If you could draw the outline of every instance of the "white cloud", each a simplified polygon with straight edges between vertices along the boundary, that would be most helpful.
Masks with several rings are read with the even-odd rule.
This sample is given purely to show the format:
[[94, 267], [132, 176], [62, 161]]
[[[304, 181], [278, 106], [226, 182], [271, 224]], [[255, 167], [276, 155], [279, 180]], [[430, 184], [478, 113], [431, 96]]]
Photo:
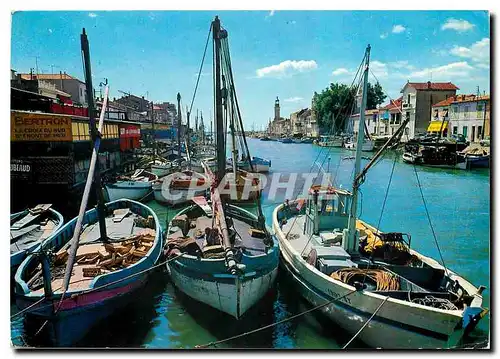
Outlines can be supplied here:
[[450, 19], [447, 19], [446, 23], [441, 26], [441, 30], [445, 30], [449, 29], [461, 32], [467, 31], [472, 29], [475, 25], [471, 23], [466, 20], [449, 18]]
[[450, 51], [451, 54], [460, 57], [465, 58], [469, 58], [473, 61], [484, 64], [489, 64], [490, 56], [490, 38], [484, 38], [481, 40], [476, 42], [469, 47], [458, 46], [454, 46]]
[[351, 72], [348, 69], [344, 68], [339, 68], [335, 70], [332, 73], [332, 75], [337, 76], [345, 74], [349, 74]]
[[406, 29], [403, 25], [397, 24], [399, 25], [394, 25], [392, 29], [392, 33], [401, 33], [405, 31]]
[[48, 28], [48, 32], [51, 33], [53, 33], [53, 30], [50, 28]]
[[386, 77], [388, 76], [388, 72], [387, 65], [384, 63], [375, 60], [370, 62], [370, 70], [377, 78]]
[[379, 38], [384, 39], [388, 37], [388, 33], [384, 33], [379, 36], [381, 37]]
[[98, 16], [97, 14], [91, 12], [91, 13], [88, 14], [89, 17], [94, 18]]
[[409, 64], [409, 62], [405, 60], [400, 60], [402, 61], [397, 61], [388, 63], [388, 65], [394, 68], [399, 69], [403, 69], [414, 70], [415, 68], [415, 66]]
[[303, 100], [303, 98], [301, 97], [290, 97], [292, 98], [288, 98], [283, 101], [285, 102], [297, 102]]
[[297, 73], [309, 71], [313, 70], [317, 68], [317, 63], [313, 60], [302, 60], [298, 61], [292, 60], [287, 60], [276, 65], [272, 65], [267, 67], [261, 68], [256, 70], [257, 77], [261, 78], [264, 77], [276, 77], [278, 78], [290, 76]]
[[421, 70], [412, 72], [408, 76], [408, 78], [413, 79], [429, 79], [432, 77], [432, 81], [440, 80], [444, 80], [451, 81], [455, 77], [467, 77], [474, 68], [464, 61], [465, 62], [459, 62], [451, 63], [446, 65], [430, 68], [425, 68]]

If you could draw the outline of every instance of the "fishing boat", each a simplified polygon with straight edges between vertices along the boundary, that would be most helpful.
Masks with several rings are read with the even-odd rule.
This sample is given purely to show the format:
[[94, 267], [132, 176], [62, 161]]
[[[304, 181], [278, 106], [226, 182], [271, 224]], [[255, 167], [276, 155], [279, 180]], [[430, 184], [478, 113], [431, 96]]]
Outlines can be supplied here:
[[402, 155], [403, 162], [410, 164], [437, 168], [460, 169], [467, 169], [467, 165], [465, 156], [459, 154], [451, 148], [438, 143], [432, 144], [425, 145], [421, 144], [408, 146], [409, 145], [404, 146], [407, 150]]
[[106, 183], [105, 187], [109, 200], [112, 201], [123, 198], [126, 198], [134, 200], [141, 200], [148, 196], [152, 191], [152, 184], [158, 180], [158, 176], [150, 172], [143, 169], [138, 169], [130, 176], [118, 176], [115, 182]]
[[50, 238], [60, 229], [64, 222], [63, 217], [59, 212], [51, 208], [51, 204], [41, 204], [21, 212], [15, 213], [10, 216], [10, 258], [11, 276], [13, 276], [17, 268], [29, 253], [33, 252], [43, 241]]
[[[168, 261], [166, 265], [172, 281], [177, 288], [191, 298], [214, 308], [235, 318], [239, 319], [263, 297], [275, 283], [279, 259], [279, 250], [277, 241], [270, 233], [266, 225], [259, 202], [257, 202], [258, 215], [228, 203], [221, 196], [217, 186], [212, 186], [210, 190], [211, 203], [202, 197], [193, 198], [196, 204], [181, 211], [169, 223], [166, 240]], [[214, 44], [215, 80], [215, 111], [217, 143], [217, 178], [206, 165], [205, 170], [212, 183], [220, 183], [229, 179], [226, 176], [224, 113], [237, 115], [234, 109], [237, 105], [230, 62], [228, 57], [227, 31], [221, 29], [218, 17], [211, 23]], [[227, 80], [228, 98], [227, 105], [232, 111], [223, 112], [221, 77]], [[222, 46], [225, 53], [223, 58], [219, 55]], [[227, 62], [225, 66], [221, 68], [221, 60]], [[234, 124], [234, 120], [228, 118], [228, 122]]]
[[[371, 152], [373, 151], [375, 146], [374, 141], [367, 139], [365, 139], [362, 144], [362, 151], [367, 152]], [[344, 148], [351, 150], [356, 150], [357, 144], [354, 140], [350, 139], [344, 143]]]
[[301, 143], [305, 144], [309, 144], [313, 143], [313, 139], [309, 138], [303, 138], [301, 141]]
[[324, 147], [332, 147], [339, 148], [343, 147], [344, 141], [343, 137], [341, 136], [335, 135], [337, 136], [321, 136], [319, 141], [317, 143], [319, 146]]
[[481, 143], [473, 143], [463, 150], [457, 153], [458, 157], [465, 162], [465, 166], [467, 169], [476, 168], [490, 168], [490, 149], [489, 142], [482, 141]]
[[278, 140], [280, 142], [285, 144], [294, 143], [292, 139], [290, 138], [284, 137], [286, 138], [282, 138]]
[[[253, 156], [250, 161], [242, 160], [237, 162], [237, 167], [244, 170], [248, 172], [257, 173], [266, 173], [270, 171], [271, 165], [271, 161], [258, 157]], [[228, 162], [229, 165], [232, 165], [232, 159], [229, 159]]]
[[155, 175], [159, 178], [163, 177], [172, 173], [177, 167], [173, 162], [165, 161], [164, 162], [158, 161], [153, 161], [155, 162], [150, 164], [150, 172], [154, 175]]
[[[357, 148], [352, 192], [329, 185], [318, 185], [312, 186], [307, 197], [280, 205], [273, 211], [273, 227], [279, 241], [283, 267], [293, 280], [299, 293], [304, 298], [353, 337], [345, 344], [344, 349], [356, 338], [375, 348], [450, 348], [456, 346], [460, 339], [469, 332], [488, 311], [482, 307], [482, 286], [476, 287], [464, 278], [438, 262], [412, 249], [410, 234], [385, 232], [357, 218], [358, 192], [368, 170], [379, 158], [389, 145], [389, 140], [361, 171], [361, 144]], [[370, 46], [365, 55], [362, 93], [366, 95]], [[361, 105], [358, 143], [362, 144], [366, 96]], [[405, 121], [392, 137], [399, 141], [409, 120]]]
[[[20, 310], [33, 306], [27, 314], [27, 320], [42, 324], [45, 320], [49, 320], [48, 335], [52, 345], [66, 347], [78, 342], [101, 320], [132, 300], [138, 299], [133, 295], [147, 283], [148, 273], [137, 274], [150, 268], [155, 264], [162, 253], [161, 226], [155, 213], [148, 207], [138, 202], [124, 199], [106, 203], [106, 212], [111, 213], [105, 220], [109, 241], [103, 241], [100, 232], [97, 209], [86, 211], [83, 224], [87, 226], [80, 235], [80, 245], [76, 253], [76, 261], [68, 289], [64, 295], [63, 284], [64, 268], [67, 263], [68, 251], [78, 218], [73, 219], [42, 244], [40, 251], [41, 255], [29, 255], [19, 267], [15, 275], [15, 284], [16, 304]], [[52, 258], [49, 253], [55, 253]]]
[[[99, 321], [116, 312], [118, 308], [137, 298], [137, 291], [144, 286], [162, 252], [163, 247], [161, 226], [155, 213], [148, 207], [138, 202], [126, 199], [104, 203], [101, 187], [98, 157], [101, 136], [108, 99], [109, 88], [106, 84], [103, 103], [97, 128], [93, 116], [93, 100], [89, 101], [89, 125], [93, 147], [89, 170], [84, 189], [78, 215], [62, 227], [51, 237], [44, 241], [36, 252], [29, 255], [21, 264], [15, 274], [15, 284], [16, 304], [25, 314], [25, 319], [29, 322], [41, 323], [37, 333], [45, 330], [54, 346], [69, 347], [79, 342]], [[84, 28], [81, 39], [86, 84], [87, 88], [92, 88], [92, 75], [90, 69], [90, 57], [88, 40]], [[86, 210], [92, 186], [97, 199], [97, 207], [90, 210]]]
[[271, 140], [268, 136], [264, 136], [259, 139], [262, 141], [271, 141]]
[[210, 182], [205, 175], [194, 171], [184, 170], [186, 171], [176, 172], [156, 181], [153, 185], [154, 197], [157, 202], [174, 206], [190, 202], [193, 197], [202, 196], [204, 195], [210, 186]]

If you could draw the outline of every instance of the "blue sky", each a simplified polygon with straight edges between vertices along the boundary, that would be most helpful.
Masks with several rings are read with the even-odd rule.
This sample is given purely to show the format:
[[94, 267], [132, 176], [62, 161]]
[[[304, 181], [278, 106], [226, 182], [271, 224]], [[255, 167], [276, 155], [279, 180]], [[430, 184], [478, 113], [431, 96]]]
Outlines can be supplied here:
[[[488, 93], [490, 80], [489, 37], [489, 13], [481, 11], [170, 11], [81, 11], [62, 12], [16, 12], [12, 18], [11, 67], [19, 72], [28, 72], [38, 58], [39, 71], [45, 73], [64, 71], [83, 80], [79, 35], [85, 26], [90, 42], [92, 66], [95, 88], [106, 76], [110, 84], [111, 96], [119, 97], [121, 90], [144, 96], [154, 101], [176, 101], [176, 93], [181, 92], [184, 109], [190, 103], [210, 23], [217, 13], [228, 33], [236, 88], [246, 128], [251, 130], [253, 123], [258, 130], [273, 114], [274, 99], [279, 96], [282, 106], [282, 116], [288, 117], [291, 112], [309, 106], [314, 91], [319, 92], [331, 82], [350, 83], [368, 42], [372, 47], [371, 68], [388, 94], [395, 99], [406, 81], [424, 82], [430, 80], [456, 83], [462, 93], [475, 93], [477, 86]], [[212, 86], [212, 50], [209, 46], [194, 108], [203, 111], [205, 120], [211, 117], [213, 99]], [[370, 81], [374, 84], [375, 80], [370, 74]]]

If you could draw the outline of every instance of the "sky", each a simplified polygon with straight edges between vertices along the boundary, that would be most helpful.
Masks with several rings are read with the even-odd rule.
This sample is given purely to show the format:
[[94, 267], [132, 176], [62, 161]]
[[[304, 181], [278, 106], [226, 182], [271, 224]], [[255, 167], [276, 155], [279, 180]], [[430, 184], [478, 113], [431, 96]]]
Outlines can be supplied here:
[[[375, 83], [378, 79], [389, 98], [397, 99], [405, 82], [450, 81], [460, 88], [459, 93], [476, 93], [478, 85], [481, 92], [490, 90], [490, 35], [489, 14], [484, 11], [121, 11], [65, 11], [45, 12], [23, 11], [12, 14], [11, 68], [19, 72], [28, 72], [38, 64], [39, 73], [64, 72], [84, 80], [80, 44], [80, 35], [84, 27], [89, 38], [94, 86], [98, 92], [100, 83], [107, 77], [110, 87], [110, 97], [120, 97], [124, 91], [158, 102], [168, 101], [175, 103], [177, 93], [181, 93], [183, 112], [191, 102], [211, 21], [218, 14], [223, 28], [228, 31], [235, 86], [246, 130], [261, 130], [274, 115], [274, 101], [279, 95], [282, 117], [289, 117], [290, 113], [311, 106], [312, 95], [328, 87], [331, 82], [351, 83], [367, 45], [371, 44], [370, 82]], [[193, 109], [202, 111], [206, 120], [213, 117], [212, 48], [209, 44]]]

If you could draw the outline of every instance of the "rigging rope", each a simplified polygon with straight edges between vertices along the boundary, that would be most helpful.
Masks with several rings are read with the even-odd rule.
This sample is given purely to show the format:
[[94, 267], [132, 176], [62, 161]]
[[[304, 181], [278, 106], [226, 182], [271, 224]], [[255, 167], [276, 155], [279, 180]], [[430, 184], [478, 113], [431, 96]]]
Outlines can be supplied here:
[[414, 172], [416, 177], [418, 186], [421, 196], [426, 214], [432, 233], [436, 246], [442, 262], [446, 275], [448, 276], [449, 274], [447, 269], [440, 249], [435, 231], [433, 226], [427, 206], [426, 200], [425, 199], [420, 181], [417, 172], [415, 163], [413, 163]]
[[198, 75], [196, 83], [195, 88], [190, 106], [189, 113], [191, 113], [197, 91], [198, 86], [202, 71], [205, 59], [206, 52], [207, 50], [211, 32], [212, 30], [212, 24], [211, 22], [208, 35], [203, 54], [202, 60], [200, 65], [200, 69]]

